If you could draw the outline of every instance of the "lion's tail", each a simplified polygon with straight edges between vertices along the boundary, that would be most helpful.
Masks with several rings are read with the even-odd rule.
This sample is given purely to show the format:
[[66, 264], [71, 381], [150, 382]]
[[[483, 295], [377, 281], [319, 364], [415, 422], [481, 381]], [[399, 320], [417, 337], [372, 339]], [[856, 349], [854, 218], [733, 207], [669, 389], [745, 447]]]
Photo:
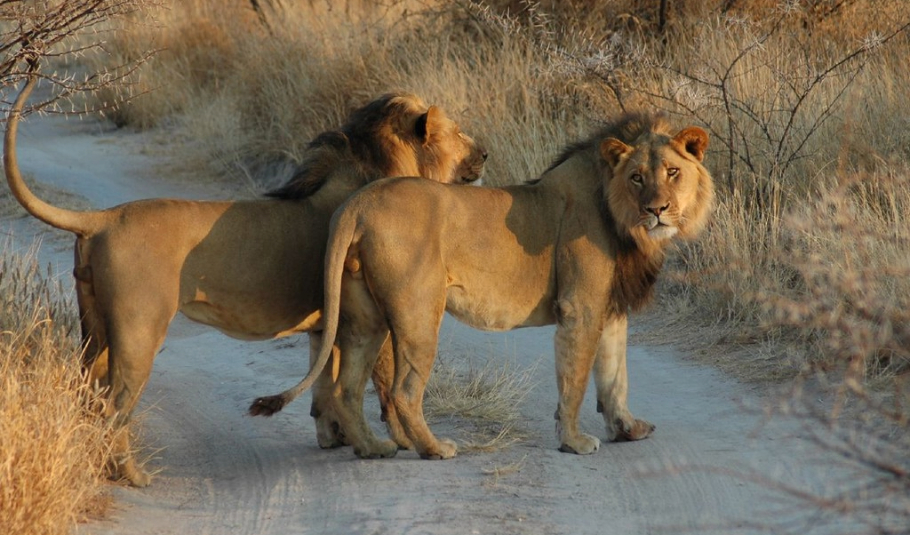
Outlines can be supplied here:
[[348, 250], [353, 241], [357, 221], [356, 214], [339, 208], [332, 222], [325, 261], [323, 318], [325, 322], [321, 348], [317, 359], [306, 376], [295, 386], [279, 394], [257, 398], [248, 409], [251, 416], [270, 416], [278, 412], [312, 386], [326, 365], [331, 355], [339, 324], [342, 279]]
[[17, 158], [16, 149], [16, 140], [19, 121], [24, 104], [37, 81], [37, 75], [33, 72], [22, 89], [9, 113], [4, 141], [4, 152], [3, 159], [6, 177], [9, 187], [17, 201], [33, 216], [57, 228], [73, 232], [83, 236], [91, 235], [98, 230], [103, 222], [99, 212], [80, 212], [72, 211], [50, 205], [39, 198], [27, 187], [22, 177]]

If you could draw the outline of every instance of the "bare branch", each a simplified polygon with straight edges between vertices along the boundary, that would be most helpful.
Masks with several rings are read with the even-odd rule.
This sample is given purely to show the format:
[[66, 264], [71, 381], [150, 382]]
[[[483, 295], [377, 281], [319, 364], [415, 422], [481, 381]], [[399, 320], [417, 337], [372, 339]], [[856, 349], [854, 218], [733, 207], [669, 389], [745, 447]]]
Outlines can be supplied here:
[[[35, 65], [81, 56], [88, 52], [103, 50], [102, 34], [111, 28], [112, 21], [129, 15], [152, 3], [152, 0], [51, 0], [43, 2], [25, 2], [9, 0], [0, 0], [0, 20], [8, 22], [0, 29], [0, 86], [4, 90], [20, 81]], [[30, 105], [26, 112], [45, 108], [60, 100], [82, 92], [92, 92], [122, 81], [151, 56], [151, 52], [135, 61], [78, 77], [72, 72], [43, 74], [41, 78], [55, 87], [52, 97], [46, 101]], [[7, 109], [9, 105], [8, 99], [2, 99]]]

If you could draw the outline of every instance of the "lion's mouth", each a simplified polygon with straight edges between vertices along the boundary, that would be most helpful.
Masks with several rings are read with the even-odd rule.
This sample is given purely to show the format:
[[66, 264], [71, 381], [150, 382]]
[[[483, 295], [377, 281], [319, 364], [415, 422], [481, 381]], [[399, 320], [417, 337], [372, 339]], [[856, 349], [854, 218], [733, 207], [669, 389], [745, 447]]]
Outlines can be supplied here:
[[483, 175], [483, 170], [478, 171], [475, 169], [470, 169], [463, 172], [459, 178], [459, 183], [464, 184], [479, 183]]
[[649, 236], [655, 239], [669, 239], [676, 235], [678, 228], [674, 225], [667, 224], [666, 222], [660, 220], [660, 218], [650, 215], [642, 224], [646, 229]]
[[675, 226], [671, 226], [660, 222], [648, 228], [648, 235], [655, 239], [669, 239], [675, 236], [679, 229]]

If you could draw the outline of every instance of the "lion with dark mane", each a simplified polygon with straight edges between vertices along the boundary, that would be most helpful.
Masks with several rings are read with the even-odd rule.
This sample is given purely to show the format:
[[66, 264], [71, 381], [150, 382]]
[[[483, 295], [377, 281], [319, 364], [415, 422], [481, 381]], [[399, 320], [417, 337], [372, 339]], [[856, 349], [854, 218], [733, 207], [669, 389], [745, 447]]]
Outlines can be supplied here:
[[[90, 379], [109, 389], [108, 411], [116, 427], [126, 426], [150, 375], [153, 360], [177, 311], [241, 340], [261, 340], [322, 329], [323, 258], [331, 213], [352, 193], [369, 182], [388, 176], [416, 176], [447, 183], [465, 183], [479, 179], [486, 153], [437, 107], [429, 107], [409, 93], [386, 95], [357, 111], [340, 131], [322, 134], [312, 142], [296, 176], [270, 196], [280, 199], [227, 202], [156, 199], [131, 202], [105, 210], [78, 212], [52, 206], [37, 198], [24, 183], [17, 163], [15, 142], [19, 116], [37, 77], [32, 75], [16, 100], [8, 122], [4, 148], [5, 177], [16, 199], [37, 219], [76, 234], [74, 274], [86, 349], [85, 368]], [[148, 485], [149, 475], [134, 461], [127, 433], [118, 433], [112, 460], [113, 470], [136, 486]], [[318, 419], [321, 445], [338, 445], [326, 416]], [[378, 383], [377, 390], [382, 396], [389, 388]]]
[[[632, 415], [627, 405], [626, 339], [628, 315], [648, 302], [671, 239], [695, 237], [707, 222], [714, 199], [713, 179], [702, 164], [709, 135], [698, 126], [673, 131], [661, 115], [626, 115], [581, 143], [570, 146], [538, 180], [503, 188], [458, 188], [425, 181], [398, 179], [372, 184], [346, 201], [333, 217], [326, 260], [324, 344], [311, 373], [297, 386], [281, 394], [256, 400], [258, 412], [276, 412], [314, 382], [329, 358], [333, 341], [341, 350], [333, 401], [344, 431], [361, 457], [391, 457], [400, 447], [413, 445], [423, 458], [449, 458], [457, 454], [454, 442], [436, 439], [425, 422], [422, 405], [425, 386], [433, 365], [441, 317], [445, 311], [475, 328], [498, 331], [556, 323], [555, 346], [559, 398], [556, 411], [561, 450], [585, 455], [599, 449], [599, 439], [579, 431], [578, 415], [590, 375], [593, 370], [599, 410], [603, 415], [609, 440], [637, 440], [650, 436], [655, 426]], [[394, 348], [391, 406], [399, 417], [408, 440], [378, 440], [362, 415], [363, 392], [378, 350], [390, 330]]]

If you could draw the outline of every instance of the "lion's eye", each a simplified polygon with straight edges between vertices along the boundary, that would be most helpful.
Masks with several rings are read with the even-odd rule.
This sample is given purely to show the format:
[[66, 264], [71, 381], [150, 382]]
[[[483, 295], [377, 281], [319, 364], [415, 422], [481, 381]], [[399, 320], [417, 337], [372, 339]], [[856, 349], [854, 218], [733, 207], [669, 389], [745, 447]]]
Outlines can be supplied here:
[[673, 179], [677, 177], [679, 173], [679, 169], [677, 168], [668, 168], [667, 170], [667, 174], [668, 178]]
[[639, 173], [635, 173], [631, 175], [630, 179], [633, 184], [638, 185], [642, 185], [643, 183], [643, 176]]

